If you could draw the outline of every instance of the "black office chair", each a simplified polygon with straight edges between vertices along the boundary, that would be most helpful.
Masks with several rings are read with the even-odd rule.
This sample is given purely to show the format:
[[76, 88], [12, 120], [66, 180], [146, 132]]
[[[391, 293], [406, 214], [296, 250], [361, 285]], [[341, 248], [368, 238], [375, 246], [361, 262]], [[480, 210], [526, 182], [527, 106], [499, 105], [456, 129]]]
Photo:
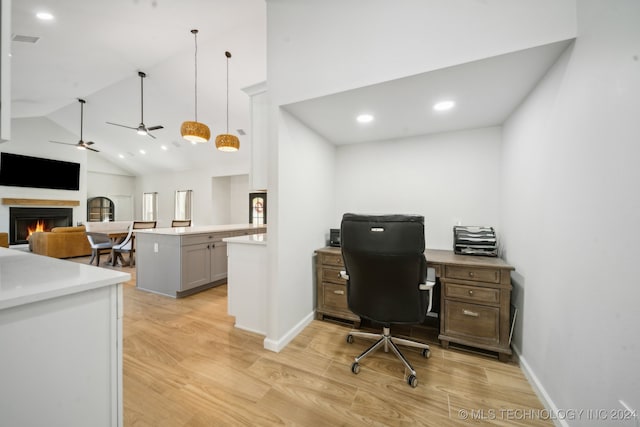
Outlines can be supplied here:
[[343, 216], [341, 224], [341, 249], [346, 271], [340, 272], [347, 281], [347, 300], [349, 309], [360, 317], [382, 325], [384, 329], [380, 335], [352, 329], [347, 336], [347, 342], [352, 343], [354, 336], [378, 340], [374, 344], [356, 358], [351, 367], [352, 373], [357, 374], [360, 369], [360, 361], [382, 346], [387, 353], [389, 346], [410, 372], [406, 382], [413, 387], [417, 386], [416, 372], [400, 351], [396, 344], [405, 345], [422, 349], [422, 355], [427, 358], [430, 356], [429, 346], [423, 343], [390, 336], [390, 328], [392, 324], [417, 324], [422, 323], [431, 307], [433, 287], [435, 283], [435, 272], [432, 268], [427, 281], [427, 262], [424, 254], [425, 248], [424, 217], [415, 215], [361, 215], [348, 213]]

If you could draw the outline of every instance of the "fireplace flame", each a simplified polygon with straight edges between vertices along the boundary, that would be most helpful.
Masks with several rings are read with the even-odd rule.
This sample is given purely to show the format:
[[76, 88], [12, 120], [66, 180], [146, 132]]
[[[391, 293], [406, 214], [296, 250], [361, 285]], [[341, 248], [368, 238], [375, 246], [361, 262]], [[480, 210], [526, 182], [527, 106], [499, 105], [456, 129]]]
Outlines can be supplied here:
[[44, 231], [44, 221], [42, 220], [38, 220], [34, 228], [30, 226], [27, 227], [27, 239], [35, 232], [39, 232]]

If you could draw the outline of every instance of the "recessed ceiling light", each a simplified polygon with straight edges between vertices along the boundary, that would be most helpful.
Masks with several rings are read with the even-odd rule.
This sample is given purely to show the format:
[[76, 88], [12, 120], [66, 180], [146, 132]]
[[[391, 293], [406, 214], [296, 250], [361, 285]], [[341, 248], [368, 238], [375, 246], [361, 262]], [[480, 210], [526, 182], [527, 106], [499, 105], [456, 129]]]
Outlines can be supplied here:
[[452, 109], [455, 105], [455, 101], [442, 101], [433, 105], [433, 109], [437, 111], [444, 111]]
[[161, 145], [161, 149], [165, 151], [169, 150], [168, 149], [168, 147], [164, 145]]
[[142, 149], [139, 150], [140, 154], [144, 154], [142, 155], [146, 154], [146, 151]]
[[372, 115], [368, 114], [359, 114], [361, 115], [357, 116], [357, 121], [361, 123], [368, 123], [372, 121], [373, 121], [374, 117]]
[[54, 17], [51, 13], [45, 12], [38, 12], [36, 15], [37, 18], [41, 20], [53, 20], [54, 18]]
[[122, 159], [125, 157], [123, 154], [119, 154], [118, 157]]

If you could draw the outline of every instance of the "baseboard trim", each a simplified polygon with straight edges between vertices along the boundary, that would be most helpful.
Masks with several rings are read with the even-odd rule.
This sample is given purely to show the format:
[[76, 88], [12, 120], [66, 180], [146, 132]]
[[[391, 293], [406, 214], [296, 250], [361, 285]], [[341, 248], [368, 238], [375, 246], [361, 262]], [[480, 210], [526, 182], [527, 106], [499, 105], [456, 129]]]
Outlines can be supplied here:
[[284, 348], [291, 341], [308, 325], [313, 321], [314, 317], [314, 312], [311, 312], [297, 324], [286, 333], [278, 340], [274, 340], [269, 338], [265, 338], [263, 344], [264, 348], [277, 353]]
[[560, 427], [569, 427], [569, 425], [565, 419], [559, 419], [555, 415], [559, 414], [559, 410], [549, 395], [537, 376], [531, 368], [525, 357], [523, 357], [518, 347], [512, 344], [512, 348], [515, 354], [517, 355], [521, 370], [531, 385], [534, 391], [544, 406], [550, 414], [555, 426]]

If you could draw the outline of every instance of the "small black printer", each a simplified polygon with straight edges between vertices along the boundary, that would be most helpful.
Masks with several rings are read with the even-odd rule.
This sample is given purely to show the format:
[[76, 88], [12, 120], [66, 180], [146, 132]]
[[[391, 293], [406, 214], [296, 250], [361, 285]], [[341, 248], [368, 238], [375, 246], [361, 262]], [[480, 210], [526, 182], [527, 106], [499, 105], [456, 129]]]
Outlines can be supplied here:
[[341, 246], [340, 239], [340, 229], [330, 229], [329, 246], [334, 247], [339, 247]]

